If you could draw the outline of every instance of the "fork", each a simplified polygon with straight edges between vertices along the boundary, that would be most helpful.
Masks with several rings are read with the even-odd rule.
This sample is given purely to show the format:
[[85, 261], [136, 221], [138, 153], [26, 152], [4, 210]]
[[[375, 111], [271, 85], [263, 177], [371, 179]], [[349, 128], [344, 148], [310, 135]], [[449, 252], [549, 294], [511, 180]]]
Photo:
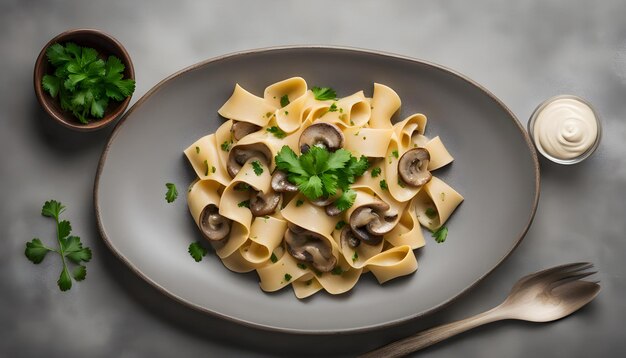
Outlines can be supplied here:
[[361, 358], [384, 357], [400, 357], [424, 348], [471, 329], [485, 324], [501, 320], [511, 319], [538, 322], [549, 322], [565, 317], [583, 307], [597, 296], [600, 290], [599, 281], [590, 282], [582, 279], [596, 273], [589, 271], [594, 265], [587, 262], [580, 262], [561, 265], [522, 277], [513, 287], [505, 300], [499, 305], [487, 311], [468, 318], [429, 329], [418, 333], [362, 355]]

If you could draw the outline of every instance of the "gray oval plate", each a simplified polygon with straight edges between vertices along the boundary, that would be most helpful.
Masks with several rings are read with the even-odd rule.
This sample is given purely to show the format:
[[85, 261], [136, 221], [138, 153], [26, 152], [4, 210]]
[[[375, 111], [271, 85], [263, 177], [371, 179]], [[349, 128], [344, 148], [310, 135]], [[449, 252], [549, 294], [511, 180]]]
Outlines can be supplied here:
[[[215, 58], [184, 69], [159, 83], [134, 105], [115, 128], [102, 155], [95, 182], [94, 197], [98, 225], [104, 240], [114, 253], [141, 277], [171, 297], [196, 309], [260, 328], [303, 333], [324, 333], [366, 330], [393, 324], [429, 313], [446, 305], [473, 286], [499, 265], [521, 241], [534, 217], [539, 195], [539, 173], [537, 157], [526, 133], [512, 113], [493, 95], [462, 75], [436, 65], [404, 57], [354, 49], [319, 47], [287, 47], [251, 51]], [[223, 121], [216, 111], [229, 97], [236, 82], [259, 96], [267, 85], [292, 76], [303, 76], [311, 86], [332, 86], [341, 97], [363, 89], [370, 96], [375, 81], [396, 89], [402, 100], [402, 108], [396, 120], [418, 111], [428, 116], [427, 136], [440, 135], [456, 162], [436, 173], [466, 197], [448, 224], [449, 234], [446, 243], [438, 244], [425, 232], [427, 244], [417, 252], [420, 267], [415, 274], [380, 285], [369, 274], [365, 274], [350, 293], [337, 296], [321, 293], [303, 301], [296, 299], [290, 287], [271, 295], [261, 291], [255, 273], [237, 274], [226, 269], [214, 254], [197, 264], [187, 252], [188, 244], [201, 238], [187, 210], [185, 192], [194, 175], [181, 151], [200, 137], [214, 131]], [[177, 183], [181, 196], [171, 205], [164, 200], [166, 182]]]

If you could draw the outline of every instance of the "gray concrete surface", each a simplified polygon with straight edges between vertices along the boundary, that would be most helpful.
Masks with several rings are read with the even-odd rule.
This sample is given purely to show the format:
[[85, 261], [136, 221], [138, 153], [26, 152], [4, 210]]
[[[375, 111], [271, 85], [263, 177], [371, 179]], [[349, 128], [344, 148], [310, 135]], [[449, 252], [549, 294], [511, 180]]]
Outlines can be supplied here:
[[[551, 324], [534, 324], [510, 321], [483, 327], [424, 351], [431, 357], [616, 357], [626, 355], [626, 342], [622, 332], [626, 318], [626, 264], [623, 257], [626, 252], [626, 119], [626, 3], [619, 1], [471, 1], [203, 1], [46, 1], [6, 0], [0, 1], [0, 198], [0, 357], [70, 357], [323, 356], [352, 356], [421, 329], [476, 313], [498, 304], [518, 277], [541, 268], [578, 259], [596, 263], [603, 289], [596, 301], [573, 316]], [[139, 279], [104, 246], [96, 230], [91, 192], [98, 159], [110, 130], [89, 134], [72, 133], [51, 122], [37, 104], [32, 87], [32, 68], [40, 48], [54, 35], [72, 27], [92, 27], [107, 31], [123, 42], [134, 60], [138, 84], [133, 102], [169, 73], [204, 59], [237, 50], [287, 44], [327, 44], [355, 46], [392, 52], [436, 62], [460, 71], [487, 87], [509, 106], [524, 124], [540, 100], [564, 92], [579, 95], [593, 103], [603, 120], [605, 135], [596, 154], [580, 165], [564, 168], [542, 160], [542, 192], [537, 216], [525, 240], [507, 261], [471, 292], [445, 310], [421, 320], [365, 334], [309, 337], [258, 331], [197, 313], [170, 300]], [[65, 203], [75, 231], [94, 250], [94, 258], [88, 265], [88, 279], [64, 294], [55, 286], [60, 263], [49, 259], [37, 267], [23, 258], [24, 243], [36, 236], [50, 241], [51, 223], [39, 215], [42, 202], [53, 197]]]

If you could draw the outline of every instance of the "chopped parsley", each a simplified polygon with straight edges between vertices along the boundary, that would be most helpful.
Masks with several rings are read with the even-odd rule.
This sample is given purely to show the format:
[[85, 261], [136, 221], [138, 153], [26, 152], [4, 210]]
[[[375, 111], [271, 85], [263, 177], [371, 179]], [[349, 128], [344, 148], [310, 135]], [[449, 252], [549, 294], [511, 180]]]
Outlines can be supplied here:
[[272, 263], [276, 263], [278, 260], [277, 256], [272, 252], [270, 259], [270, 260]]
[[300, 269], [305, 270], [307, 269], [307, 266], [306, 265], [301, 263], [297, 263], [297, 265]]
[[359, 257], [357, 252], [355, 251], [352, 258], [352, 261], [355, 262], [357, 261]]
[[429, 207], [425, 210], [425, 212], [426, 216], [431, 219], [435, 218], [437, 215], [436, 211], [433, 208]]
[[432, 237], [434, 237], [436, 242], [439, 243], [444, 243], [447, 237], [448, 231], [447, 227], [443, 226], [440, 227], [440, 228], [433, 232], [432, 233]]
[[304, 201], [300, 199], [299, 198], [296, 202], [295, 206], [298, 207], [299, 207], [304, 204]]
[[286, 135], [286, 134], [283, 130], [276, 126], [271, 126], [273, 127], [266, 128], [266, 131], [273, 134], [276, 137], [280, 139], [284, 138]]
[[382, 171], [380, 167], [379, 167], [372, 169], [371, 174], [371, 176], [374, 178], [379, 176], [380, 175]]
[[333, 102], [329, 108], [328, 111], [331, 112], [335, 112], [339, 109], [338, 108], [336, 104], [336, 102]]
[[168, 203], [171, 203], [176, 200], [178, 196], [178, 192], [176, 187], [174, 183], [166, 183], [165, 185], [167, 189], [166, 193], [165, 198]]
[[288, 273], [287, 272], [284, 276], [284, 278], [285, 282], [289, 282], [292, 278], [292, 276]]
[[259, 160], [256, 160], [251, 163], [255, 174], [258, 176], [260, 176], [263, 172], [264, 171], [262, 166]]
[[287, 94], [284, 94], [280, 99], [280, 103], [281, 107], [284, 107], [290, 104], [290, 101]]
[[321, 100], [319, 101], [328, 100], [333, 100], [337, 98], [337, 95], [335, 90], [329, 87], [314, 87], [311, 89], [313, 93], [316, 100]]
[[385, 179], [384, 179], [379, 182], [380, 188], [384, 190], [388, 190], [388, 185]]
[[231, 141], [225, 140], [220, 146], [223, 151], [227, 152], [229, 151], [231, 147], [233, 142]]
[[216, 172], [216, 167], [215, 166], [211, 166], [211, 172], [214, 173]]
[[393, 150], [392, 152], [392, 156], [397, 159], [399, 158], [399, 154], [398, 150]]
[[335, 228], [336, 230], [340, 230], [347, 224], [344, 220], [340, 220], [335, 226]]
[[208, 253], [207, 249], [201, 245], [199, 241], [193, 243], [191, 243], [188, 248], [189, 253], [193, 258], [196, 262], [200, 262], [204, 256]]
[[238, 207], [244, 207], [249, 208], [250, 206], [250, 200], [246, 200], [242, 201], [238, 203]]
[[203, 175], [208, 176], [209, 174], [209, 165], [207, 160], [203, 160], [205, 161], [203, 162], [205, 166], [205, 174]]
[[201, 153], [200, 152], [200, 148], [201, 147], [197, 146], [195, 148], [197, 154]]

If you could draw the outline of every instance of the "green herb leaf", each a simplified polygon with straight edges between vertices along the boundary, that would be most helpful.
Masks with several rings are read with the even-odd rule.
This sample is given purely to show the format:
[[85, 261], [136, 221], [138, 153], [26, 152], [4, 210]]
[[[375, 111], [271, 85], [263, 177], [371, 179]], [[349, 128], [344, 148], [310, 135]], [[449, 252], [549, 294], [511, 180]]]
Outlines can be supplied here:
[[83, 281], [86, 277], [87, 271], [85, 266], [81, 265], [77, 266], [76, 266], [72, 272], [72, 275], [76, 281]]
[[35, 264], [38, 264], [42, 262], [48, 252], [52, 250], [44, 246], [40, 239], [35, 238], [31, 241], [26, 243], [25, 255], [29, 260]]
[[336, 103], [337, 102], [333, 102], [329, 108], [328, 111], [331, 112], [336, 112], [338, 109]]
[[314, 200], [318, 198], [323, 195], [323, 187], [321, 179], [317, 175], [313, 175], [308, 178], [308, 180], [305, 180], [300, 183], [298, 183], [298, 187], [301, 192], [308, 198]]
[[372, 169], [371, 173], [371, 177], [376, 178], [374, 177], [378, 177], [381, 173], [382, 171], [380, 167], [379, 167]]
[[284, 278], [285, 282], [289, 282], [292, 278], [293, 277], [289, 274], [287, 272], [284, 276]]
[[332, 100], [336, 98], [337, 98], [337, 96], [335, 90], [331, 88], [327, 87], [314, 87], [311, 89], [313, 93], [316, 100]]
[[286, 134], [283, 130], [276, 126], [271, 126], [273, 127], [266, 128], [266, 131], [271, 133], [276, 137], [280, 139], [284, 138], [286, 135]]
[[196, 262], [200, 262], [204, 256], [208, 253], [207, 249], [201, 245], [201, 243], [197, 241], [198, 242], [191, 243], [188, 248], [189, 253]]
[[299, 175], [308, 176], [308, 173], [304, 169], [300, 163], [299, 159], [295, 153], [289, 146], [285, 145], [281, 149], [275, 157], [276, 165], [278, 169], [289, 173], [293, 173]]
[[64, 264], [62, 271], [58, 280], [57, 283], [61, 291], [66, 291], [72, 288], [72, 283], [70, 275], [66, 266]]
[[249, 200], [245, 200], [238, 203], [238, 207], [244, 207], [249, 208], [250, 206], [250, 200], [248, 199]]
[[253, 168], [254, 173], [258, 176], [260, 176], [263, 172], [264, 171], [262, 166], [259, 160], [254, 160], [251, 164]]
[[345, 272], [344, 271], [340, 266], [336, 266], [331, 270], [331, 274], [334, 275], [341, 275]]
[[441, 227], [432, 233], [432, 237], [434, 237], [436, 242], [438, 243], [442, 243], [445, 242], [446, 239], [448, 234], [448, 228], [444, 226], [441, 226]]
[[297, 263], [297, 267], [303, 270], [306, 270], [307, 268], [307, 266], [306, 265], [301, 263]]
[[399, 159], [399, 154], [398, 150], [393, 150], [392, 152], [392, 156], [397, 159], [398, 157]]
[[53, 98], [56, 98], [59, 92], [62, 85], [62, 80], [58, 77], [50, 75], [44, 75], [43, 79], [42, 80], [42, 85], [43, 89], [47, 91]]
[[167, 189], [167, 191], [165, 195], [165, 198], [168, 203], [171, 203], [176, 200], [178, 196], [178, 192], [176, 187], [175, 184], [171, 183], [166, 183], [165, 185]]
[[388, 190], [388, 185], [385, 179], [384, 179], [379, 182], [379, 184], [381, 189], [384, 190]]
[[228, 152], [230, 149], [233, 142], [226, 140], [228, 141], [224, 141], [220, 146], [223, 151]]
[[296, 202], [295, 206], [298, 207], [299, 207], [304, 204], [304, 201], [300, 199], [299, 198]]
[[65, 208], [61, 203], [54, 200], [51, 200], [46, 202], [42, 208], [42, 215], [47, 217], [51, 217], [57, 219], [59, 218], [60, 214], [64, 212]]
[[[342, 148], [341, 148], [331, 154], [328, 159], [325, 166], [325, 170], [343, 169], [347, 163], [351, 161], [352, 156], [350, 152]], [[314, 147], [317, 148], [319, 147]]]
[[290, 104], [290, 102], [287, 94], [281, 96], [280, 101], [281, 108], [286, 106]]
[[270, 260], [272, 263], [276, 263], [278, 260], [277, 256], [272, 252], [270, 259]]
[[83, 247], [79, 237], [75, 236], [70, 236], [62, 243], [64, 255], [71, 261], [79, 265], [82, 262], [88, 262], [92, 258], [92, 254], [91, 250], [87, 247]]
[[334, 203], [338, 210], [342, 211], [346, 210], [352, 206], [356, 198], [357, 192], [351, 189], [350, 189], [348, 190], [343, 192], [342, 194]]
[[347, 224], [344, 220], [340, 220], [335, 226], [335, 228], [336, 230], [340, 230]]
[[355, 251], [352, 258], [352, 261], [355, 262], [358, 260], [359, 256], [358, 257], [358, 252]]

